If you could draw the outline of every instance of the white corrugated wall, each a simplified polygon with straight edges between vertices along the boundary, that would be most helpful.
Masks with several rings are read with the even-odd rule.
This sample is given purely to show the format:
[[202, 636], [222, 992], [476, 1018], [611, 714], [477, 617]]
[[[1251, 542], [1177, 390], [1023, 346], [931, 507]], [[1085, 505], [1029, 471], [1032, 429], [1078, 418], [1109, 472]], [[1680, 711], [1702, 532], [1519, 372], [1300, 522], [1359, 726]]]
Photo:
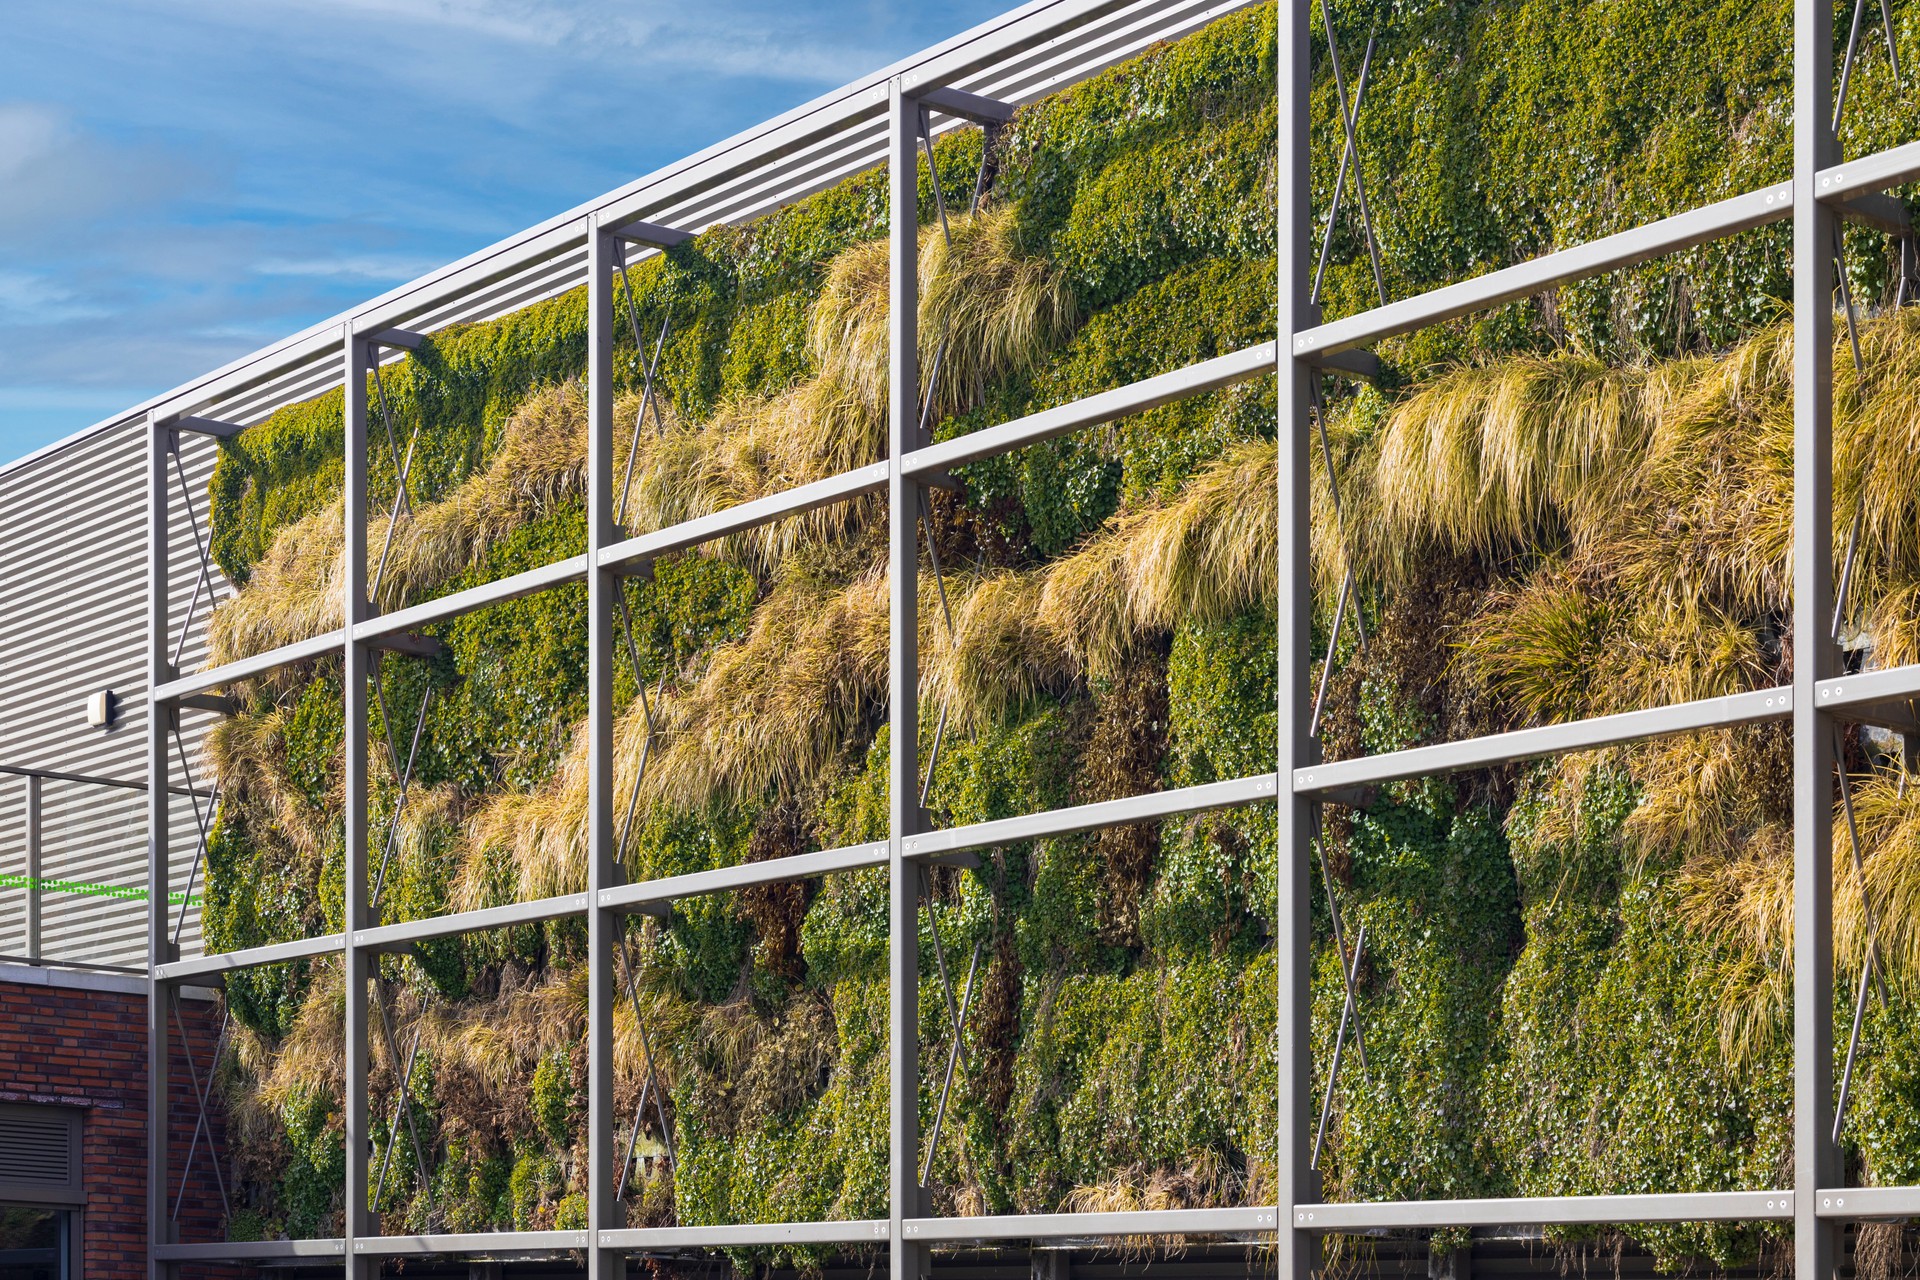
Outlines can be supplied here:
[[[0, 471], [0, 766], [143, 784], [146, 760], [146, 448], [144, 427], [121, 427], [98, 433]], [[41, 890], [41, 955], [48, 959], [144, 968], [147, 870], [144, 791], [50, 778], [41, 781], [42, 881], [65, 885]], [[0, 956], [21, 957], [27, 952], [26, 924], [27, 822], [28, 778], [0, 772], [0, 930]], [[180, 477], [170, 473], [170, 609], [176, 630], [187, 614], [200, 566]], [[205, 540], [206, 487], [216, 456], [216, 443], [203, 436], [182, 434], [181, 471]], [[198, 837], [191, 796], [175, 795], [170, 836], [174, 893], [184, 894]], [[231, 593], [216, 567], [210, 596], [204, 588], [179, 665], [189, 671], [204, 662], [204, 623], [211, 604]], [[211, 714], [187, 712], [181, 739], [201, 790], [207, 786], [198, 752]], [[86, 724], [86, 698], [103, 688], [117, 694], [120, 714], [109, 729]], [[189, 907], [181, 938], [183, 953], [199, 950], [197, 911]], [[188, 785], [177, 756], [171, 760], [173, 787]]]

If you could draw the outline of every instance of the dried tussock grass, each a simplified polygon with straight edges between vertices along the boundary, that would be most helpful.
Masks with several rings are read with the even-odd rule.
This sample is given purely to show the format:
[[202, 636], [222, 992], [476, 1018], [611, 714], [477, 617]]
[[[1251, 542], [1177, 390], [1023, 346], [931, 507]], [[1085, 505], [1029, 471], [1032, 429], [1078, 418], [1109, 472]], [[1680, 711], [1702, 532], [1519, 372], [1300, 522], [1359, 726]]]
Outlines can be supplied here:
[[[1277, 454], [1271, 441], [1239, 445], [1197, 477], [1176, 499], [1128, 513], [1073, 554], [1029, 574], [1001, 572], [949, 583], [956, 630], [950, 641], [926, 599], [920, 621], [924, 694], [948, 707], [957, 727], [986, 724], [1024, 702], [1084, 677], [1115, 672], [1142, 640], [1188, 619], [1216, 621], [1272, 599]], [[885, 575], [874, 567], [844, 585], [799, 573], [777, 581], [757, 609], [748, 635], [713, 651], [699, 675], [653, 708], [659, 732], [646, 762], [642, 806], [695, 811], [717, 800], [793, 793], [818, 776], [877, 719], [885, 700], [889, 615]], [[468, 824], [464, 862], [452, 895], [459, 910], [570, 892], [583, 887], [587, 790], [585, 742], [578, 736], [550, 779], [539, 788], [492, 797]], [[623, 813], [640, 773], [648, 716], [637, 698], [615, 720], [615, 805]]]
[[[1231, 1168], [1222, 1152], [1209, 1148], [1190, 1150], [1185, 1166], [1178, 1168], [1156, 1167], [1138, 1164], [1117, 1171], [1106, 1181], [1075, 1186], [1064, 1196], [1061, 1211], [1072, 1213], [1137, 1212], [1218, 1207], [1253, 1202], [1246, 1199], [1250, 1179]], [[1164, 1246], [1164, 1241], [1151, 1236], [1122, 1237], [1121, 1247], [1132, 1254]]]
[[[636, 531], [663, 528], [876, 462], [883, 454], [887, 405], [886, 242], [858, 245], [835, 259], [811, 316], [810, 349], [817, 375], [783, 392], [735, 400], [702, 424], [682, 423], [656, 398], [636, 442], [628, 426], [640, 416], [641, 396], [629, 393], [616, 404], [614, 473], [632, 476], [620, 508], [624, 525]], [[1010, 209], [955, 219], [951, 249], [933, 227], [922, 234], [919, 322], [923, 380], [930, 379], [943, 334], [950, 335], [938, 376], [934, 420], [972, 405], [995, 377], [1032, 370], [1071, 333], [1079, 317], [1063, 271], [1020, 250]], [[520, 527], [584, 493], [588, 406], [584, 386], [570, 380], [535, 390], [510, 415], [501, 446], [484, 470], [397, 522], [392, 535], [379, 603], [388, 610], [429, 594], [482, 561], [488, 550]], [[341, 624], [344, 586], [343, 509], [338, 502], [283, 529], [243, 590], [216, 611], [210, 624], [211, 661], [217, 664], [321, 634]], [[803, 544], [855, 534], [869, 521], [876, 504], [864, 499], [832, 505], [708, 545], [703, 552], [743, 557], [767, 574]], [[387, 517], [377, 512], [368, 521], [370, 573], [387, 543]]]

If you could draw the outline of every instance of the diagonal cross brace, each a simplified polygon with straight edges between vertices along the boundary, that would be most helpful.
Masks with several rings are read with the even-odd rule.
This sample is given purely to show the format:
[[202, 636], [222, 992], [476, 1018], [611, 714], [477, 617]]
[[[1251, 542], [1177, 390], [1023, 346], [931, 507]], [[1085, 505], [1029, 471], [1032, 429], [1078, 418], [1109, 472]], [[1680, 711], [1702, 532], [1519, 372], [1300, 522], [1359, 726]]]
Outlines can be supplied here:
[[[1355, 585], [1355, 576], [1349, 553], [1347, 566], [1342, 582], [1309, 725], [1309, 736], [1318, 735], [1346, 611]], [[1310, 408], [1315, 422], [1343, 552], [1349, 548], [1342, 501], [1326, 426], [1326, 410], [1315, 378], [1309, 381]], [[1354, 608], [1354, 619], [1360, 647], [1365, 650], [1367, 639], [1363, 615], [1357, 603]]]
[[[641, 430], [651, 407], [656, 427], [663, 431], [665, 427], [655, 400], [655, 378], [672, 320], [671, 306], [662, 322], [652, 358], [643, 368], [643, 389], [642, 402], [634, 422], [622, 485], [617, 498], [614, 519], [616, 526], [622, 525], [625, 508], [633, 477]], [[645, 348], [641, 332], [637, 304], [623, 255], [616, 256], [636, 351], [644, 355]]]
[[[413, 1103], [408, 1086], [410, 1082], [412, 1058], [410, 1054], [397, 1085], [398, 1107], [405, 1117], [420, 1186], [428, 1198], [429, 1221], [436, 1219], [438, 1214], [429, 1173], [415, 1120]], [[384, 979], [376, 974], [374, 981], [374, 991], [379, 1009], [381, 1030], [389, 1062], [399, 1069], [402, 1061], [398, 1053]], [[418, 1035], [414, 1046], [417, 1051]], [[397, 1132], [391, 1138], [397, 1140]]]
[[202, 537], [199, 519], [184, 472], [180, 451], [178, 431], [171, 432], [168, 441], [180, 492], [189, 518], [189, 523], [200, 568], [197, 575], [189, 606], [172, 654], [171, 663], [176, 669], [180, 662], [203, 592], [211, 590], [212, 567], [208, 547]]
[[[982, 943], [976, 940], [948, 1053], [940, 1096], [930, 1134], [928, 1148], [919, 1182], [923, 1189], [929, 1185], [933, 1163], [938, 1151], [939, 1140], [957, 1063], [964, 1054], [964, 1021], [969, 1011], [982, 947]], [[929, 911], [931, 916], [932, 903], [929, 899]]]
[[398, 1129], [401, 1119], [401, 1108], [407, 1105], [408, 1092], [421, 1036], [421, 1029], [417, 1024], [401, 1076], [399, 1092], [388, 1128], [388, 1138], [383, 1154], [380, 1170], [369, 1206], [376, 1208], [382, 1198], [394, 1148], [397, 1144]]
[[678, 1172], [677, 1151], [671, 1126], [664, 1108], [664, 1087], [658, 1080], [656, 1061], [637, 994], [637, 965], [623, 944], [622, 953], [626, 975], [626, 986], [637, 1029], [642, 1039], [642, 1048], [647, 1060], [647, 1075], [636, 1110], [615, 1192], [616, 1202], [623, 1197], [647, 1104], [651, 1096], [670, 1164]]
[[[1357, 119], [1368, 88], [1371, 62], [1376, 43], [1376, 36], [1370, 35], [1364, 54], [1356, 86], [1351, 125], [1347, 130], [1315, 271], [1308, 300], [1317, 305], [1320, 300], [1325, 273], [1329, 265], [1333, 233], [1341, 210], [1349, 165], [1353, 166], [1358, 180]], [[1376, 283], [1383, 306], [1385, 302], [1384, 285], [1376, 265]], [[1365, 229], [1371, 235], [1370, 221]], [[1343, 110], [1343, 124], [1347, 123]]]
[[[1848, 40], [1830, 126], [1831, 131], [1837, 135], [1845, 108], [1856, 58], [1866, 0], [1855, 0]], [[1901, 75], [1896, 43], [1891, 22], [1890, 0], [1880, 0], [1883, 32], [1896, 89], [1900, 87]]]
[[390, 763], [400, 783], [394, 810], [390, 816], [380, 863], [369, 900], [370, 908], [377, 908], [383, 891], [384, 879], [397, 846], [398, 836], [408, 797], [434, 687], [430, 683], [422, 696], [404, 768], [400, 766], [396, 744], [392, 736], [391, 722], [377, 668], [374, 683], [388, 746]]
[[178, 989], [169, 989], [174, 1024], [179, 1034], [197, 1110], [196, 1124], [184, 1164], [180, 1184], [169, 1220], [177, 1223], [199, 1147], [202, 1132], [206, 1133], [210, 1164], [214, 1172], [224, 1214], [230, 1218], [232, 1211], [217, 1153], [214, 1149], [208, 1107], [216, 1069], [225, 1047], [231, 1023], [230, 1009], [225, 1012], [209, 1064], [205, 1084], [201, 1082], [188, 1034], [181, 1016]]
[[[1319, 806], [1317, 820], [1321, 833], [1315, 845], [1325, 894], [1328, 903], [1331, 928], [1338, 953], [1343, 957], [1347, 954], [1342, 914], [1332, 880], [1325, 849], [1324, 806]], [[1342, 1016], [1343, 1027], [1350, 1010], [1355, 1028], [1355, 1045], [1363, 1076], [1369, 1071], [1364, 1041], [1364, 1030], [1361, 1025], [1355, 983], [1343, 964], [1342, 969], [1345, 1000]]]
[[219, 787], [215, 787], [209, 797], [208, 812], [203, 815], [199, 801], [200, 793], [194, 783], [193, 771], [185, 751], [177, 714], [173, 714], [170, 726], [178, 757], [194, 812], [197, 830], [197, 841], [188, 881], [173, 928], [172, 941], [177, 949], [183, 930], [186, 913], [191, 904], [200, 866], [205, 857], [210, 840], [211, 826], [215, 816], [220, 796]]
[[[1366, 243], [1381, 305], [1385, 307], [1387, 300], [1374, 225], [1371, 216], [1358, 154], [1357, 125], [1360, 97], [1356, 96], [1350, 110], [1346, 83], [1332, 21], [1332, 0], [1323, 0], [1321, 11], [1335, 82], [1345, 140], [1341, 170], [1346, 172], [1346, 151], [1351, 151], [1356, 204], [1361, 216]], [[1371, 34], [1363, 61], [1363, 71], [1370, 62], [1375, 40]], [[1329, 234], [1338, 206], [1339, 193], [1336, 188], [1334, 208], [1329, 213]], [[1318, 281], [1317, 277], [1313, 297], [1318, 297]]]
[[1838, 1142], [1844, 1126], [1850, 1094], [1851, 1081], [1858, 1052], [1870, 982], [1877, 990], [1883, 1009], [1890, 1009], [1877, 937], [1877, 929], [1865, 871], [1863, 854], [1851, 797], [1851, 785], [1845, 763], [1843, 736], [1837, 724], [1833, 729], [1835, 763], [1853, 863], [1862, 898], [1862, 912], [1867, 932], [1867, 953], [1856, 998], [1842, 1078], [1836, 1102], [1832, 1138]]
[[1343, 975], [1346, 980], [1346, 1004], [1339, 1023], [1310, 1165], [1314, 1170], [1319, 1168], [1321, 1152], [1330, 1119], [1334, 1091], [1342, 1059], [1349, 1012], [1357, 1013], [1354, 991], [1354, 986], [1365, 945], [1367, 926], [1363, 924], [1357, 938], [1351, 966], [1343, 964]]

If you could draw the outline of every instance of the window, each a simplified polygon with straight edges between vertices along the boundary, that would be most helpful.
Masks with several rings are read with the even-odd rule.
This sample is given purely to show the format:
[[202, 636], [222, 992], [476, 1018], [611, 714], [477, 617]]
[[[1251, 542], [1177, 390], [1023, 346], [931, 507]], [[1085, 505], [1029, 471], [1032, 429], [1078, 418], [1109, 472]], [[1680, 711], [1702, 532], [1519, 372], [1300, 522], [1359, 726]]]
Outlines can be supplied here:
[[67, 1280], [71, 1273], [69, 1259], [72, 1214], [69, 1210], [30, 1206], [0, 1206], [0, 1280]]

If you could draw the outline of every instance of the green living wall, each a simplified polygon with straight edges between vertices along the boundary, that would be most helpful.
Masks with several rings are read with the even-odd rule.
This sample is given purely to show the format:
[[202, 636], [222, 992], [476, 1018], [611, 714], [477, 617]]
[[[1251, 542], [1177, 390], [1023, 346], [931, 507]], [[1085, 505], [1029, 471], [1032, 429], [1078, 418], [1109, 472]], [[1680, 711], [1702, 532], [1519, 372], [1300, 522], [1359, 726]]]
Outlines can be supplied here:
[[[1384, 344], [1378, 385], [1339, 391], [1328, 432], [1350, 526], [1322, 519], [1316, 637], [1334, 648], [1325, 739], [1331, 757], [1777, 681], [1790, 653], [1776, 565], [1778, 323], [1788, 292], [1785, 232], [1767, 229]], [[1765, 729], [1689, 746], [1392, 786], [1330, 810], [1320, 851], [1350, 945], [1364, 925], [1359, 1046], [1348, 1047], [1322, 1163], [1329, 1197], [1400, 1198], [1768, 1187], [1790, 1148], [1780, 937], [1764, 907], [1780, 880], [1778, 738]], [[1272, 770], [1274, 757], [1274, 397], [1263, 381], [964, 468], [927, 517], [957, 621], [927, 612], [928, 747], [940, 706], [952, 711], [927, 803], [942, 826]], [[1253, 1203], [1273, 1194], [1276, 827], [1261, 808], [1006, 847], [928, 883], [947, 965], [975, 975], [967, 1043], [933, 1169], [942, 1213]], [[1274, 11], [1260, 5], [1022, 111], [999, 141], [985, 210], [964, 214], [983, 159], [977, 130], [936, 148], [955, 245], [939, 241], [932, 173], [921, 165], [925, 333], [957, 335], [933, 400], [943, 438], [1273, 337]], [[1399, 296], [1778, 179], [1789, 157], [1785, 5], [1516, 3], [1349, 5], [1336, 18], [1349, 73], [1375, 37], [1360, 147], [1389, 293]], [[859, 873], [680, 904], [670, 920], [631, 927], [634, 1000], [618, 1014], [623, 1117], [660, 1078], [626, 1194], [633, 1224], [870, 1217], [885, 1213], [885, 875]], [[625, 856], [631, 877], [675, 874], [874, 839], [886, 831], [884, 522], [863, 504], [662, 563], [626, 587], [638, 673], [621, 672], [620, 796], [635, 784], [644, 715], [661, 719]], [[664, 339], [662, 392], [640, 438], [627, 523], [636, 529], [878, 457], [884, 375], [884, 174], [861, 175], [748, 227], [714, 229], [632, 272], [636, 327]], [[586, 641], [581, 589], [567, 587], [438, 625], [439, 657], [388, 657], [378, 674], [373, 814], [386, 920], [577, 889]], [[584, 1221], [582, 928], [572, 922], [437, 942], [383, 962], [415, 1121], [397, 1123], [395, 1055], [376, 1047], [377, 1141], [394, 1152], [378, 1205], [391, 1230], [573, 1227]], [[438, 595], [580, 552], [585, 303], [581, 290], [494, 322], [442, 332], [380, 380], [411, 490], [384, 602]], [[212, 744], [225, 798], [210, 847], [205, 928], [215, 950], [339, 929], [341, 673], [324, 662], [255, 682]], [[318, 961], [233, 976], [227, 998], [242, 1031], [223, 1076], [239, 1170], [236, 1234], [329, 1235], [340, 1211], [340, 977]], [[215, 622], [227, 657], [332, 625], [341, 472], [338, 394], [284, 410], [225, 445], [212, 484], [214, 554], [242, 591]], [[1867, 1179], [1910, 1179], [1920, 1161], [1912, 1001], [1897, 965], [1891, 1004], [1871, 1013], [1849, 1153]], [[1909, 350], [1885, 242], [1850, 231], [1847, 266], [1886, 360]], [[1915, 115], [1869, 57], [1842, 133], [1852, 151], [1915, 136]], [[1906, 642], [1919, 574], [1899, 537], [1863, 577], [1885, 653]], [[1667, 1259], [1737, 1264], [1767, 1247], [1763, 1227], [1638, 1230]], [[1316, 890], [1315, 1061], [1327, 1064], [1343, 992], [1327, 899]], [[1369, 306], [1376, 285], [1355, 220], [1335, 223], [1327, 314]], [[921, 1018], [928, 1122], [949, 1042], [929, 925]], [[1338, 156], [1332, 78], [1315, 85], [1315, 209], [1327, 209]], [[1356, 567], [1366, 638], [1329, 629], [1341, 561]], [[1859, 438], [1908, 428], [1896, 399], [1859, 387]], [[639, 414], [642, 350], [616, 352], [623, 425]], [[1874, 520], [1906, 528], [1909, 498], [1862, 488]], [[397, 487], [383, 431], [370, 462], [377, 506]], [[421, 752], [405, 794], [385, 742], [403, 759], [417, 720]], [[1906, 831], [1903, 790], [1875, 813], [1892, 843]], [[1850, 742], [1863, 773], [1885, 746]]]

